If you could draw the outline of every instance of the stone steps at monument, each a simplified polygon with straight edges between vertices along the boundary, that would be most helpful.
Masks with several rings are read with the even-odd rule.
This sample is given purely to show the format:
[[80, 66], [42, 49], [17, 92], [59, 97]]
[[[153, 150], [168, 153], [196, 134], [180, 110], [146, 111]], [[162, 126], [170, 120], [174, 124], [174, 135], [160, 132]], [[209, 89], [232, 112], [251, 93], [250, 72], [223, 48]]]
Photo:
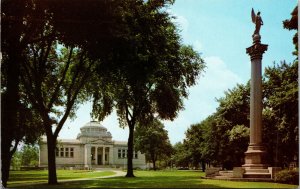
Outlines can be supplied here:
[[269, 173], [269, 170], [267, 169], [248, 169], [247, 168], [246, 173]]
[[219, 171], [219, 176], [222, 177], [233, 177], [233, 171]]
[[243, 174], [243, 178], [271, 178], [271, 174], [269, 173], [263, 173], [251, 172], [247, 172]]

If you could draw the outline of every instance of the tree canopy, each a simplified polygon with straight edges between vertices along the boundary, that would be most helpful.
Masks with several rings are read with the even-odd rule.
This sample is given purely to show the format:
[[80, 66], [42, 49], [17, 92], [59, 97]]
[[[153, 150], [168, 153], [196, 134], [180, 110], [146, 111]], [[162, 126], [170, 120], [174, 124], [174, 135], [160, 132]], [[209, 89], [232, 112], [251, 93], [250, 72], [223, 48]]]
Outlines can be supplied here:
[[[198, 53], [193, 50], [190, 46], [185, 46], [180, 43], [180, 38], [175, 26], [172, 22], [168, 13], [162, 9], [169, 1], [159, 1], [162, 3], [153, 4], [154, 1], [144, 2], [139, 1], [127, 4], [129, 11], [124, 17], [124, 26], [129, 35], [120, 37], [117, 46], [112, 49], [110, 59], [111, 69], [106, 72], [109, 79], [106, 79], [106, 88], [94, 91], [94, 97], [97, 97], [94, 102], [94, 108], [95, 116], [101, 118], [103, 114], [102, 110], [107, 110], [116, 109], [121, 127], [129, 126], [127, 176], [130, 177], [134, 176], [132, 168], [133, 138], [135, 126], [138, 123], [145, 125], [153, 120], [154, 115], [161, 119], [168, 119], [172, 120], [177, 116], [179, 111], [183, 108], [183, 99], [188, 96], [187, 88], [195, 84], [197, 77], [204, 67], [204, 64]], [[106, 99], [106, 103], [98, 103], [102, 99]]]
[[[10, 107], [5, 107], [7, 114], [4, 128], [9, 132], [9, 127], [16, 128], [17, 124], [18, 103], [24, 99], [25, 106], [35, 114], [43, 124], [43, 131], [47, 135], [49, 175], [48, 184], [57, 184], [55, 165], [55, 153], [56, 139], [67, 118], [74, 116], [75, 109], [92, 94], [94, 98], [94, 113], [100, 120], [110, 113], [114, 106], [117, 110], [121, 125], [129, 125], [133, 135], [134, 126], [136, 122], [145, 123], [153, 118], [153, 114], [157, 113], [162, 119], [174, 119], [183, 106], [182, 99], [188, 96], [187, 87], [194, 85], [199, 72], [203, 69], [203, 61], [191, 47], [181, 45], [179, 35], [168, 13], [163, 9], [174, 1], [168, 0], [147, 1], [139, 0], [102, 1], [94, 0], [83, 1], [79, 0], [72, 1], [44, 0], [7, 0], [2, 3], [3, 11], [1, 15], [3, 22], [3, 55], [7, 63], [7, 75], [5, 79], [8, 83], [3, 87], [7, 94], [7, 103]], [[6, 185], [11, 157], [3, 155], [3, 159], [7, 159], [4, 183]], [[129, 139], [129, 168], [132, 167], [132, 153], [133, 137]], [[4, 145], [7, 152], [15, 136], [10, 136]]]
[[[244, 162], [244, 153], [247, 149], [249, 141], [249, 109], [250, 89], [249, 84], [243, 85], [239, 84], [235, 87], [226, 91], [224, 97], [218, 99], [219, 105], [216, 112], [198, 124], [191, 125], [186, 134], [186, 138], [183, 143], [187, 152], [189, 160], [198, 159], [202, 158], [208, 163], [215, 165], [220, 165], [226, 169], [230, 169], [236, 166], [241, 166]], [[266, 68], [263, 78], [263, 138], [268, 154], [268, 162], [273, 166], [287, 166], [291, 162], [295, 161], [299, 156], [297, 148], [299, 143], [298, 132], [299, 128], [298, 123], [298, 61], [289, 64], [284, 61]]]
[[147, 161], [151, 161], [153, 165], [153, 169], [156, 170], [156, 163], [158, 160], [162, 160], [166, 159], [171, 156], [172, 151], [172, 147], [170, 143], [167, 130], [164, 129], [164, 125], [158, 120], [154, 118], [154, 121], [146, 125], [138, 125], [136, 128], [134, 135], [135, 135], [134, 142], [134, 146], [135, 150], [139, 150], [140, 151], [146, 155], [146, 159]]

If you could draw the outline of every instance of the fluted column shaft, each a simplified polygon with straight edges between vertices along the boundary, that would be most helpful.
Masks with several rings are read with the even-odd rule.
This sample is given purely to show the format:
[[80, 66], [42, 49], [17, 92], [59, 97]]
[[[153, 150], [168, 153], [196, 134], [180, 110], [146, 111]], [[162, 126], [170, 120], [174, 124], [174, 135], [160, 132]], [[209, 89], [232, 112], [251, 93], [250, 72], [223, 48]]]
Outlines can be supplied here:
[[246, 169], [250, 169], [265, 168], [267, 165], [265, 159], [266, 152], [262, 142], [262, 57], [263, 53], [267, 50], [268, 45], [262, 44], [260, 42], [260, 35], [253, 35], [253, 45], [247, 48], [246, 51], [250, 56], [251, 60], [251, 75], [250, 98], [250, 143], [248, 149], [245, 153], [245, 164], [243, 165]]

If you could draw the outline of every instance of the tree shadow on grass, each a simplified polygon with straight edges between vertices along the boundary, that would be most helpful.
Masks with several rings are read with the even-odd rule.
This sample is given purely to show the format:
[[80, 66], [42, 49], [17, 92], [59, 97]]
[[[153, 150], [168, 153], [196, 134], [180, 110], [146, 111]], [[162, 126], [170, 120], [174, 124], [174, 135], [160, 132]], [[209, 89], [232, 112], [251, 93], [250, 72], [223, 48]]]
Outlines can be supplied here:
[[18, 188], [47, 188], [51, 189], [56, 188], [225, 188], [216, 185], [203, 183], [203, 180], [198, 177], [193, 177], [189, 178], [180, 176], [166, 176], [154, 177], [142, 176], [144, 177], [127, 178], [123, 177], [105, 178], [92, 180], [78, 181], [73, 181], [63, 182], [57, 185], [52, 186], [43, 184], [37, 184], [29, 186], [15, 187]]

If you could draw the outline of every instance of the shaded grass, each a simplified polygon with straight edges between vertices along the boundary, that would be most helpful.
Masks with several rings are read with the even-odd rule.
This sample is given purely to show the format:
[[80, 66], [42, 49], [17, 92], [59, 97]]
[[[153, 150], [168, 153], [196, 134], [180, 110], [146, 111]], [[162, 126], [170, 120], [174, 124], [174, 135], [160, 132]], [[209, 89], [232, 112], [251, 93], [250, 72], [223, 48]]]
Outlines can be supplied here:
[[[47, 183], [48, 181], [48, 172], [47, 170], [39, 171], [41, 170], [33, 171], [35, 170], [31, 171], [10, 171], [10, 176], [8, 184], [9, 187], [14, 187], [27, 185], [39, 183]], [[96, 171], [76, 170], [57, 170], [57, 174], [58, 182], [61, 180], [68, 180], [84, 178], [92, 178], [105, 176], [114, 175], [115, 173], [111, 171], [104, 171], [102, 172]]]
[[[292, 185], [272, 183], [262, 182], [245, 182], [217, 180], [203, 179], [199, 178], [205, 174], [199, 171], [135, 171], [136, 178], [117, 177], [109, 178], [99, 178], [92, 180], [73, 181], [61, 183], [57, 185], [50, 186], [46, 184], [28, 185], [19, 186], [19, 188], [297, 188], [297, 185]], [[15, 185], [11, 185], [12, 187], [17, 186]]]

